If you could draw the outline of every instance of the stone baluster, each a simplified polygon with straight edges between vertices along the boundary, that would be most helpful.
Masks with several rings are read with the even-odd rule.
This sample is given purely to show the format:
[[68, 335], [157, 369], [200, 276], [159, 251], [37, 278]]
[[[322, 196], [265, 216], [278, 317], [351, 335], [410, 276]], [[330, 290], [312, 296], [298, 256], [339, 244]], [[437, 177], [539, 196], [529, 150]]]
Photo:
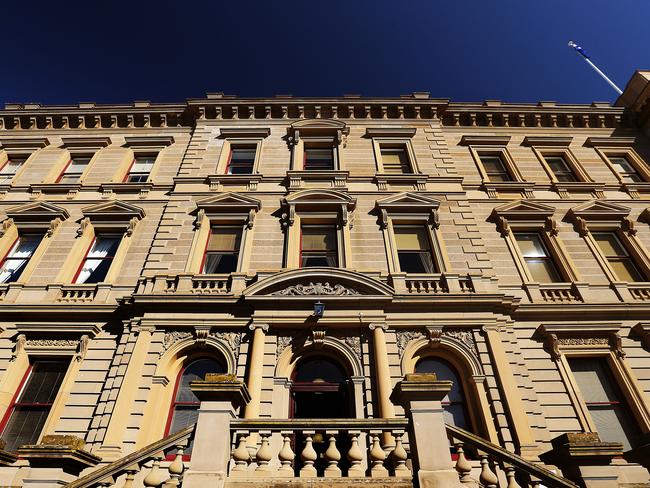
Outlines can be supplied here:
[[481, 455], [481, 472], [479, 478], [479, 482], [486, 488], [497, 488], [498, 479], [496, 475], [492, 470], [489, 464], [488, 457], [487, 455]]
[[140, 471], [139, 466], [135, 465], [132, 465], [125, 470], [126, 472], [126, 476], [124, 481], [123, 488], [132, 488], [136, 474]]
[[506, 466], [504, 469], [506, 474], [507, 482], [507, 488], [521, 488], [521, 487], [517, 482], [515, 476], [515, 468], [511, 466]]
[[363, 458], [363, 453], [359, 445], [359, 431], [350, 431], [349, 434], [351, 441], [351, 446], [347, 454], [347, 458], [350, 463], [350, 467], [348, 471], [348, 477], [352, 478], [355, 477], [363, 477], [365, 474], [362, 464]]
[[168, 471], [171, 478], [165, 483], [165, 487], [168, 488], [176, 487], [180, 486], [181, 481], [181, 477], [183, 473], [184, 469], [183, 457], [185, 445], [177, 445], [176, 447], [177, 451], [173, 460], [168, 467]]
[[247, 471], [248, 465], [250, 461], [250, 455], [246, 445], [246, 442], [248, 435], [247, 431], [246, 433], [237, 433], [237, 444], [235, 449], [233, 450], [232, 455], [235, 465], [232, 469], [233, 472], [243, 472]]
[[458, 441], [455, 445], [457, 452], [457, 461], [455, 467], [456, 471], [458, 472], [461, 483], [474, 483], [470, 475], [472, 468], [464, 453], [463, 443]]
[[411, 477], [411, 473], [406, 464], [408, 457], [407, 453], [403, 446], [402, 439], [404, 432], [400, 431], [393, 431], [393, 437], [395, 440], [395, 447], [392, 453], [393, 460], [395, 464], [394, 470], [395, 472], [395, 477], [402, 478], [407, 478]]
[[386, 458], [386, 454], [381, 446], [378, 434], [370, 432], [373, 439], [373, 443], [370, 452], [370, 457], [372, 465], [371, 470], [371, 477], [388, 477], [388, 471], [384, 466], [384, 462]]
[[[112, 476], [107, 478], [105, 478], [98, 483], [98, 487], [103, 488], [108, 488], [112, 486], [114, 486], [115, 482]], [[126, 487], [126, 482], [125, 485]]]
[[316, 433], [313, 431], [304, 431], [305, 439], [305, 446], [301, 454], [301, 459], [303, 466], [300, 471], [300, 477], [304, 477], [308, 478], [317, 476], [317, 472], [314, 464], [317, 459], [317, 454], [313, 447], [313, 441], [312, 436]]
[[326, 434], [329, 438], [329, 444], [327, 449], [325, 452], [325, 458], [328, 464], [324, 472], [326, 478], [327, 477], [336, 478], [341, 477], [341, 470], [338, 465], [341, 458], [341, 455], [336, 445], [336, 437], [339, 431], [327, 431]]
[[259, 449], [257, 450], [256, 457], [257, 466], [256, 471], [270, 471], [269, 463], [272, 458], [272, 453], [269, 444], [269, 438], [272, 433], [265, 431], [259, 433], [261, 439], [261, 443]]
[[292, 432], [281, 432], [283, 439], [283, 443], [282, 447], [279, 452], [278, 456], [280, 461], [281, 466], [279, 469], [279, 476], [294, 477], [294, 470], [292, 464], [295, 454], [291, 447], [291, 438], [290, 436]]
[[151, 469], [144, 479], [143, 483], [145, 487], [158, 487], [166, 480], [166, 476], [160, 468], [160, 462], [162, 458], [162, 453], [160, 453], [155, 456]]

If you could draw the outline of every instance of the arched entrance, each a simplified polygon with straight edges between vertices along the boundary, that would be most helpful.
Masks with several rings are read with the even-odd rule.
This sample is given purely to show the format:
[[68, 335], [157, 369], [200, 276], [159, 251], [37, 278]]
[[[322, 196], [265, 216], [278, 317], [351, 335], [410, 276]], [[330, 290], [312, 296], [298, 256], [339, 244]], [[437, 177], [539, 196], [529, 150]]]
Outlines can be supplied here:
[[348, 375], [339, 363], [330, 357], [320, 356], [311, 356], [299, 362], [292, 375], [290, 417], [295, 418], [354, 418], [351, 384]]

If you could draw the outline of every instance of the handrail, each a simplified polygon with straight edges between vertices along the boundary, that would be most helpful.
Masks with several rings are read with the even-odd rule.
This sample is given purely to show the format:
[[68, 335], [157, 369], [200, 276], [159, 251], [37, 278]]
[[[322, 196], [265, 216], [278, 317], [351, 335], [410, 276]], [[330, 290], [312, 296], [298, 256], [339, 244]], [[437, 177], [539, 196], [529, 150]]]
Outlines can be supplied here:
[[473, 446], [490, 455], [500, 458], [500, 460], [524, 471], [538, 478], [550, 488], [560, 487], [571, 488], [578, 488], [578, 486], [571, 481], [558, 475], [547, 469], [528, 461], [520, 456], [465, 430], [453, 425], [446, 424], [447, 433], [454, 438]]
[[258, 419], [232, 419], [230, 423], [231, 429], [238, 430], [257, 430], [261, 429], [266, 430], [291, 430], [297, 427], [314, 429], [319, 430], [333, 429], [346, 430], [369, 429], [407, 429], [408, 425], [408, 420], [404, 418], [383, 419], [379, 418], [359, 419], [275, 419], [256, 418]]
[[195, 427], [195, 423], [183, 429], [159, 440], [90, 473], [66, 485], [65, 488], [85, 488], [117, 473], [132, 465], [140, 463], [159, 452], [174, 446], [180, 441], [187, 439], [191, 436]]

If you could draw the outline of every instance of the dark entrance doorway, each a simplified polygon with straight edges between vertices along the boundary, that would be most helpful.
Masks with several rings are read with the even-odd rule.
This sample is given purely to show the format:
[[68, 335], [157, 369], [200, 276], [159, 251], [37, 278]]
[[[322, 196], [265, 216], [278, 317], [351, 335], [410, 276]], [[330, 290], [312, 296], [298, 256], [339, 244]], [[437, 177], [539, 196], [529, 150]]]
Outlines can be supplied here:
[[[318, 419], [355, 418], [350, 380], [344, 369], [334, 360], [328, 357], [312, 356], [299, 362], [292, 377], [291, 396], [291, 406], [290, 417], [298, 419]], [[313, 447], [318, 456], [315, 466], [320, 475], [327, 465], [324, 454], [328, 446], [325, 430], [317, 431], [313, 438]], [[339, 432], [336, 444], [341, 456], [339, 466], [344, 473], [348, 470], [348, 464], [346, 455], [350, 447], [350, 441], [346, 432]], [[295, 450], [298, 460], [305, 445], [305, 437], [299, 434], [295, 436], [294, 442]], [[298, 473], [301, 466], [296, 462], [296, 472]]]

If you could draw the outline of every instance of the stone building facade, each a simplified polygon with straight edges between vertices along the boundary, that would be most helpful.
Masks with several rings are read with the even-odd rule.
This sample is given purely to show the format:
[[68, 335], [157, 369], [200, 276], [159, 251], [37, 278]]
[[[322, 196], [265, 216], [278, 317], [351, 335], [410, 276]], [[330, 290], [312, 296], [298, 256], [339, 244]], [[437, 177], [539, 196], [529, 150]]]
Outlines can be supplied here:
[[53, 106], [7, 104], [0, 114], [0, 410], [1, 422], [0, 484], [10, 486], [208, 486], [294, 483], [399, 486], [650, 486], [650, 208], [650, 73], [637, 71], [617, 104], [572, 105], [450, 102], [419, 93], [388, 100], [353, 97], [244, 99], [215, 93], [179, 104], [153, 104]]

